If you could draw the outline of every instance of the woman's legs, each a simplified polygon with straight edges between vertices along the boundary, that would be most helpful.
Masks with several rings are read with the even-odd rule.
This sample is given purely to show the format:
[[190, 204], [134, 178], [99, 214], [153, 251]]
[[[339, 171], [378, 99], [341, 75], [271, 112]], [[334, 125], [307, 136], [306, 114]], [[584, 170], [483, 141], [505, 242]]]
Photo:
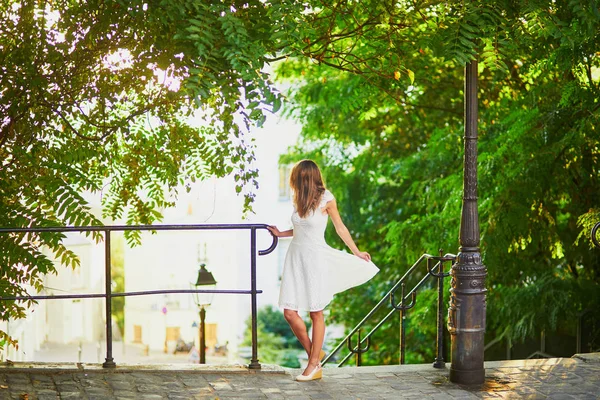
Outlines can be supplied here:
[[303, 375], [307, 375], [311, 373], [314, 368], [318, 365], [320, 361], [319, 358], [323, 345], [325, 333], [325, 325], [323, 311], [310, 312], [310, 316], [312, 321], [312, 345], [311, 349], [309, 353], [309, 358], [308, 365], [303, 374]]
[[310, 357], [312, 344], [307, 332], [306, 326], [304, 322], [296, 310], [284, 309], [284, 317], [290, 326], [293, 332], [307, 353]]

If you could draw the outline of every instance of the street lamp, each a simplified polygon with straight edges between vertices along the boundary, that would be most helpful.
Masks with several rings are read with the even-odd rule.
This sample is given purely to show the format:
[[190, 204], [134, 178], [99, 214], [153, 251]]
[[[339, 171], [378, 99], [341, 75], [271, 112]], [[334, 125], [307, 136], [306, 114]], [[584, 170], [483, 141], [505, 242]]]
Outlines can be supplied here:
[[[194, 301], [199, 309], [200, 319], [199, 341], [200, 351], [200, 357], [199, 364], [205, 364], [205, 315], [206, 313], [205, 308], [211, 305], [214, 293], [194, 293]], [[196, 282], [193, 286], [197, 290], [214, 290], [217, 282], [215, 280], [213, 274], [206, 269], [206, 264], [201, 263]]]

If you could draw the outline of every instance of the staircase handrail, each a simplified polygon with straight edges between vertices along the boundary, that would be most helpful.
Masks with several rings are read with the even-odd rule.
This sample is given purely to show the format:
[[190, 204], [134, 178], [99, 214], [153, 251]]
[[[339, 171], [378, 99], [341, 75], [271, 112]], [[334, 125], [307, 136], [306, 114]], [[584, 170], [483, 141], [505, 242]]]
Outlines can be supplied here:
[[[325, 365], [348, 341], [385, 303], [391, 300], [394, 293], [408, 278], [424, 260], [432, 260], [437, 262], [434, 267], [427, 266], [427, 272], [423, 278], [403, 297], [400, 304], [404, 304], [405, 300], [414, 295], [418, 289], [422, 287], [429, 278], [437, 276], [433, 272], [439, 270], [441, 262], [448, 261], [455, 261], [456, 255], [449, 253], [439, 256], [433, 256], [424, 252], [418, 259], [370, 311], [322, 361], [322, 365]], [[355, 346], [354, 350], [358, 351], [362, 344], [370, 340], [370, 338], [390, 317], [396, 313], [396, 309], [393, 306], [392, 309], [366, 336], [362, 337], [360, 342]], [[342, 359], [338, 365], [340, 367], [355, 353], [352, 351]]]

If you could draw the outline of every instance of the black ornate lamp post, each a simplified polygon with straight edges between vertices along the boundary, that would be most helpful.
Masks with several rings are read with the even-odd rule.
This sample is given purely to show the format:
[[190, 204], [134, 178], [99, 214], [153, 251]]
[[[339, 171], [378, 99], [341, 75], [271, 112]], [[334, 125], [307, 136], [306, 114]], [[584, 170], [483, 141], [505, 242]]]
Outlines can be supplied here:
[[[205, 350], [206, 346], [205, 341], [205, 318], [206, 312], [205, 308], [211, 305], [214, 293], [194, 293], [194, 299], [196, 304], [199, 309], [200, 321], [199, 337], [200, 357], [199, 364], [206, 364], [205, 355]], [[193, 286], [198, 290], [211, 290], [215, 289], [217, 283], [214, 278], [213, 274], [206, 269], [206, 264], [200, 264], [200, 268], [196, 282]]]
[[451, 295], [449, 311], [448, 326], [451, 336], [451, 346], [452, 350], [450, 376], [452, 382], [462, 384], [483, 384], [485, 379], [484, 360], [484, 336], [486, 325], [486, 293], [485, 284], [488, 270], [481, 262], [477, 196], [477, 122], [478, 116], [477, 93], [477, 61], [472, 61], [465, 66], [465, 87], [464, 91], [465, 109], [464, 166], [463, 202], [460, 231], [460, 248], [456, 263], [451, 269]]

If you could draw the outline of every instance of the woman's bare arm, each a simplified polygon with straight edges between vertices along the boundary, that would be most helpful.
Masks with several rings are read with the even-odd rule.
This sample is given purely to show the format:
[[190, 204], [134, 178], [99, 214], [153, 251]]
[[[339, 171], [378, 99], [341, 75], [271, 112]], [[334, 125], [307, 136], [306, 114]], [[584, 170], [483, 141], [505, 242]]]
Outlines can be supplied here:
[[367, 261], [371, 261], [371, 256], [366, 252], [361, 252], [356, 245], [353, 240], [347, 228], [343, 222], [339, 213], [335, 199], [334, 199], [327, 202], [325, 207], [322, 208], [322, 211], [327, 212], [331, 218], [335, 228], [336, 232], [339, 236], [349, 248], [353, 254]]
[[275, 226], [268, 226], [267, 228], [271, 233], [273, 235], [277, 237], [292, 237], [293, 235], [293, 229], [288, 230], [284, 231], [279, 231], [277, 227]]

